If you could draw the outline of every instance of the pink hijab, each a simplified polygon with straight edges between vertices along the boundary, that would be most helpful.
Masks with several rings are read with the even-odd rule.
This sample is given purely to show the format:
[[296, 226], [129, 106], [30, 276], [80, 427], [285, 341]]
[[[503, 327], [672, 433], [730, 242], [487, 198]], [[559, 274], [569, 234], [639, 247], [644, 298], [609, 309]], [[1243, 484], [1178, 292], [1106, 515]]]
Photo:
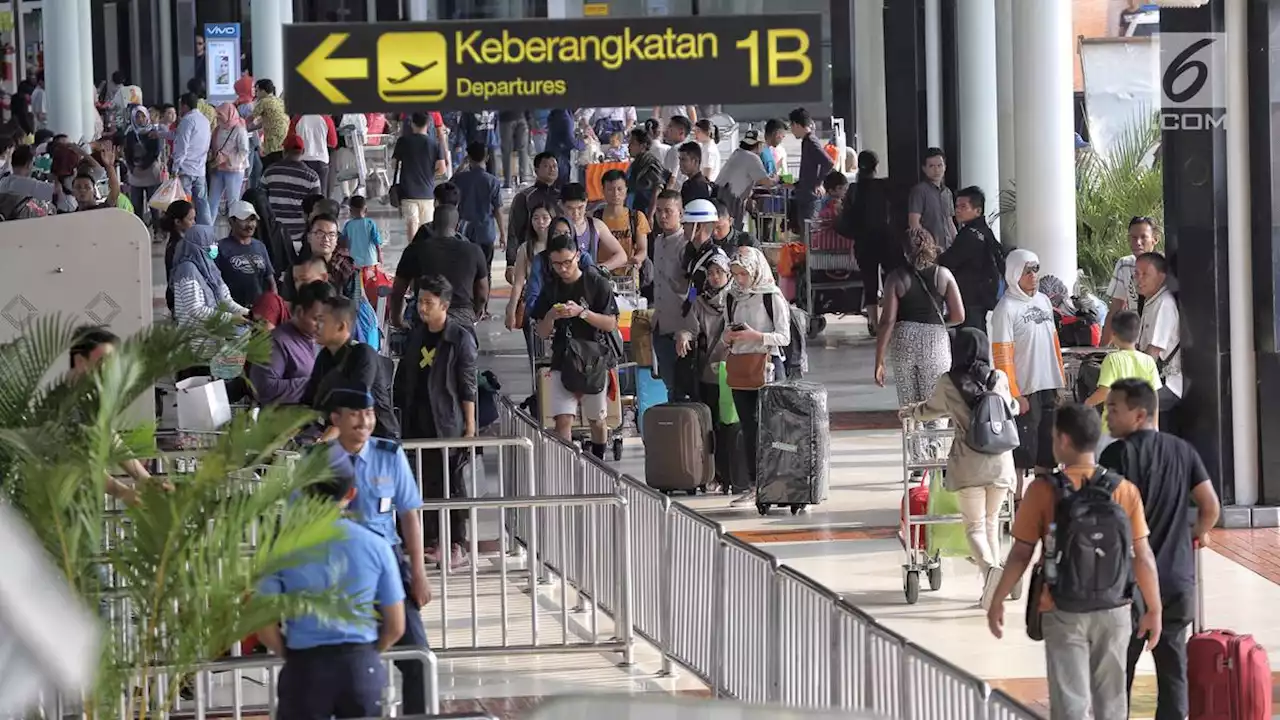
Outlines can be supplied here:
[[216, 116], [220, 127], [229, 130], [244, 126], [244, 121], [235, 105], [231, 103], [223, 103], [216, 108]]
[[244, 104], [253, 102], [254, 98], [254, 78], [250, 75], [242, 75], [234, 84], [234, 89], [237, 95], [236, 104]]

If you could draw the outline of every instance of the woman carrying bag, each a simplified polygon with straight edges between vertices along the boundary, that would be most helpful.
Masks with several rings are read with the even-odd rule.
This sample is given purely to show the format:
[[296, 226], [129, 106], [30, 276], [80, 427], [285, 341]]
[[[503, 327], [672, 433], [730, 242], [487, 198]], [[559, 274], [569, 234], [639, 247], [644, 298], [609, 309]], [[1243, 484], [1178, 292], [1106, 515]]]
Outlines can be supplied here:
[[757, 442], [759, 429], [758, 402], [760, 388], [771, 382], [784, 379], [783, 350], [790, 344], [790, 309], [776, 284], [768, 261], [759, 249], [745, 246], [731, 262], [730, 271], [733, 279], [726, 302], [727, 325], [722, 337], [728, 348], [726, 359], [726, 385], [731, 388], [735, 407], [739, 415], [749, 467], [750, 487], [732, 501], [734, 506], [755, 504]]
[[[992, 367], [989, 342], [985, 333], [972, 327], [957, 330], [952, 349], [951, 369], [940, 376], [930, 398], [920, 403], [903, 408], [900, 414], [920, 422], [949, 417], [955, 434], [948, 457], [943, 488], [956, 496], [955, 501], [961, 514], [969, 553], [977, 564], [987, 586], [993, 589], [1000, 576], [1001, 552], [998, 527], [999, 513], [1015, 479], [1012, 450], [993, 455], [980, 452], [967, 443], [975, 404], [986, 394], [995, 392], [1013, 414], [1017, 410], [1006, 374]], [[934, 493], [931, 489], [930, 499], [933, 506]], [[934, 536], [930, 544], [942, 539]]]

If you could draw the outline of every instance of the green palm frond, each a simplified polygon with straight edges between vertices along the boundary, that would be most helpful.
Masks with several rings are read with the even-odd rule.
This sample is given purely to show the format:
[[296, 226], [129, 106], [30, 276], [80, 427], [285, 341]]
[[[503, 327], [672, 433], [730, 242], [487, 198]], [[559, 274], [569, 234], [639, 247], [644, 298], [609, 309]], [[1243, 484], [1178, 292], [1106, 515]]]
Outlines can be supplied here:
[[[253, 422], [239, 417], [201, 457], [196, 471], [171, 477], [172, 492], [155, 485], [141, 488], [141, 506], [109, 511], [104, 495], [105, 478], [125, 461], [155, 454], [154, 423], [134, 423], [130, 410], [156, 382], [187, 366], [208, 363], [210, 346], [222, 354], [262, 361], [269, 350], [269, 337], [259, 331], [238, 337], [230, 324], [188, 329], [159, 324], [128, 339], [92, 372], [75, 378], [65, 372], [75, 324], [57, 317], [43, 317], [30, 324], [18, 339], [0, 346], [0, 473], [6, 499], [24, 516], [73, 590], [92, 608], [104, 608], [104, 641], [97, 684], [88, 697], [90, 716], [144, 718], [164, 701], [141, 702], [127, 688], [152, 665], [163, 664], [181, 673], [198, 663], [218, 658], [240, 638], [267, 625], [303, 613], [338, 619], [353, 618], [355, 610], [336, 593], [265, 596], [254, 591], [273, 573], [300, 562], [337, 537], [337, 507], [301, 491], [328, 475], [327, 459], [317, 452], [284, 464], [275, 455], [312, 416], [306, 410], [266, 410]], [[134, 698], [121, 709], [121, 698]]]
[[[1133, 217], [1146, 216], [1163, 226], [1163, 178], [1161, 168], [1154, 158], [1161, 140], [1158, 117], [1144, 114], [1135, 118], [1116, 139], [1105, 155], [1088, 151], [1077, 155], [1076, 168], [1077, 264], [1084, 272], [1087, 281], [1097, 287], [1104, 286], [1111, 274], [1116, 260], [1129, 253], [1127, 237], [1128, 223]], [[1000, 216], [1002, 224], [1016, 223], [1016, 186], [1000, 192]]]

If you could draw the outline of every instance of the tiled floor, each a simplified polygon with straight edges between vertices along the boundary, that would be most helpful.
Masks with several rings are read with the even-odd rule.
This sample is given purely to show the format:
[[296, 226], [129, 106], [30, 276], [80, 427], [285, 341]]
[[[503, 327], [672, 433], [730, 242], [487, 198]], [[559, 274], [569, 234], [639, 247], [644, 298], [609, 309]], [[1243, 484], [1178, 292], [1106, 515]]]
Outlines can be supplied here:
[[[724, 495], [678, 498], [740, 539], [759, 545], [766, 552], [836, 591], [894, 631], [1037, 708], [1046, 709], [1043, 648], [1027, 639], [1021, 628], [1022, 602], [1010, 603], [1005, 640], [992, 639], [976, 603], [980, 590], [976, 571], [963, 560], [944, 560], [944, 584], [938, 592], [924, 592], [916, 605], [906, 605], [902, 590], [902, 548], [896, 534], [903, 491], [901, 438], [892, 383], [880, 389], [870, 380], [874, 347], [860, 318], [833, 320], [823, 340], [810, 346], [810, 377], [828, 386], [832, 431], [832, 487], [828, 501], [799, 516], [776, 513], [760, 518], [753, 508], [731, 509]], [[697, 682], [656, 678], [656, 655], [645, 650], [637, 667], [622, 669], [608, 653], [444, 661], [441, 668], [450, 711], [486, 711], [503, 718], [520, 716], [545, 696], [566, 693], [703, 693]], [[1211, 552], [1203, 553], [1208, 623], [1254, 633], [1264, 645], [1280, 649], [1280, 620], [1272, 610], [1280, 600], [1280, 530], [1214, 531]], [[490, 320], [478, 327], [485, 365], [501, 377], [504, 393], [523, 399], [531, 385], [521, 339]], [[1150, 661], [1144, 660], [1135, 692], [1135, 717], [1150, 717], [1154, 701]], [[619, 470], [643, 478], [643, 449], [635, 438], [627, 440]], [[392, 268], [406, 242], [399, 222], [379, 217], [391, 240], [385, 263]], [[498, 262], [495, 266], [492, 311], [500, 316], [508, 294]], [[427, 616], [438, 634], [440, 605], [429, 607]], [[462, 597], [448, 617], [452, 639], [458, 609], [467, 607]], [[162, 289], [162, 263], [156, 274], [157, 288]], [[1273, 668], [1280, 669], [1280, 654], [1272, 654]], [[468, 639], [471, 630], [459, 627], [456, 632]], [[512, 599], [528, 605], [528, 595]], [[492, 619], [484, 632], [493, 633]]]

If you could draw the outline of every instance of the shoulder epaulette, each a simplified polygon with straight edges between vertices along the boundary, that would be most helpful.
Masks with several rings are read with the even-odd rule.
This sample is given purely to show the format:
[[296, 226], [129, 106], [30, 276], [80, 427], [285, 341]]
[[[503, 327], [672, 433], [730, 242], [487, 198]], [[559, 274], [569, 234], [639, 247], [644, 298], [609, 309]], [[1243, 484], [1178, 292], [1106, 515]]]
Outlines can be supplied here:
[[393, 452], [401, 448], [401, 444], [399, 441], [383, 438], [371, 438], [371, 441], [375, 450], [387, 452]]

